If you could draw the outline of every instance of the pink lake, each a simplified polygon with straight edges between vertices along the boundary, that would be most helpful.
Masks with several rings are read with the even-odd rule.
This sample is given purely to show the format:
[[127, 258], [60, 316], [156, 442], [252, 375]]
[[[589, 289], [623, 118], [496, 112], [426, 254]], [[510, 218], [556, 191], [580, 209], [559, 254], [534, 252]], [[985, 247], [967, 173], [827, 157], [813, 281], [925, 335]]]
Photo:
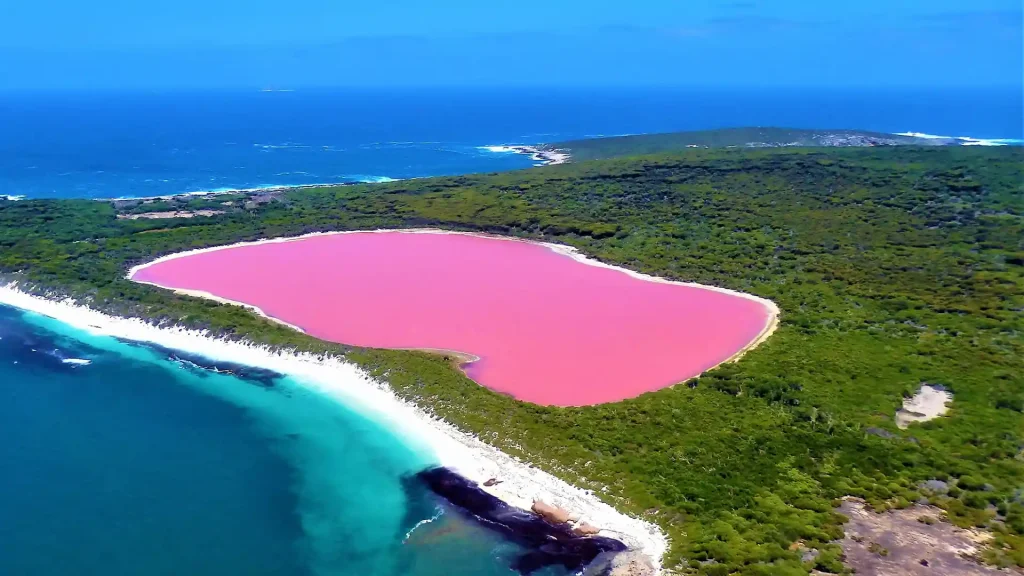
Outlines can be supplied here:
[[762, 301], [703, 288], [639, 279], [619, 270], [585, 264], [539, 243], [464, 234], [392, 232], [366, 232], [328, 235], [220, 249], [161, 261], [137, 270], [131, 279], [168, 288], [205, 291], [218, 297], [255, 306], [269, 316], [299, 327], [323, 340], [368, 347], [437, 349], [464, 352], [480, 358], [464, 367], [469, 377], [490, 389], [536, 404], [574, 406], [619, 401], [682, 382], [732, 357], [759, 338], [773, 319], [773, 312]]

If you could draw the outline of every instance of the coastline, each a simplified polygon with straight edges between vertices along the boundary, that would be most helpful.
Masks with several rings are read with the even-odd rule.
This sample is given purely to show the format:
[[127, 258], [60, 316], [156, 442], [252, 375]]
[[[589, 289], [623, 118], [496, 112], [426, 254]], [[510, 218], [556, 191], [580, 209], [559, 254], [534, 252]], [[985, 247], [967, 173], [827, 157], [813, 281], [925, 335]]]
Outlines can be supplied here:
[[[428, 450], [436, 456], [438, 465], [452, 470], [510, 506], [527, 511], [539, 500], [579, 514], [581, 521], [602, 528], [598, 535], [621, 540], [630, 550], [642, 553], [658, 571], [668, 547], [667, 537], [655, 524], [621, 513], [602, 501], [593, 491], [578, 488], [490, 445], [396, 396], [386, 383], [375, 380], [354, 364], [333, 356], [319, 356], [215, 338], [204, 332], [174, 327], [157, 327], [137, 318], [114, 317], [68, 300], [56, 300], [29, 294], [13, 284], [0, 285], [0, 303], [46, 316], [91, 333], [150, 343], [218, 360], [266, 369], [296, 377], [313, 390], [379, 421], [411, 445]], [[498, 479], [499, 483], [487, 486], [489, 479]]]
[[502, 145], [498, 146], [484, 146], [480, 148], [496, 153], [512, 153], [530, 156], [531, 160], [538, 162], [537, 166], [543, 166], [565, 164], [571, 162], [571, 154], [565, 150], [550, 148], [544, 145]]
[[[221, 188], [209, 190], [202, 190], [150, 196], [135, 196], [104, 198], [91, 198], [92, 200], [104, 202], [123, 202], [153, 200], [162, 200], [185, 197], [198, 197], [240, 194], [274, 193], [306, 189], [329, 188], [343, 186], [351, 186], [371, 184], [380, 184], [400, 181], [404, 179], [385, 177], [369, 181], [347, 181], [331, 183], [317, 183], [286, 185], [273, 185], [244, 188]], [[23, 197], [11, 197], [10, 199], [22, 199]]]
[[979, 138], [968, 136], [947, 136], [908, 131], [893, 133], [893, 135], [914, 138], [919, 140], [934, 141], [941, 144], [948, 145], [973, 146], [1017, 146], [1024, 145], [1024, 139], [1008, 138]]
[[[108, 198], [91, 198], [97, 201], [128, 201], [163, 200], [184, 197], [199, 197], [240, 194], [276, 193], [306, 189], [327, 188], [342, 186], [371, 185], [420, 179], [425, 177], [399, 178], [381, 176], [370, 179], [333, 182], [321, 182], [301, 184], [289, 184], [258, 186], [245, 188], [224, 188], [190, 191], [159, 195], [143, 196], [123, 196]], [[477, 148], [496, 153], [514, 153], [528, 156], [540, 166], [564, 164], [572, 161], [571, 154], [565, 150], [550, 148], [543, 145], [510, 145], [508, 146], [481, 146]], [[24, 200], [24, 196], [6, 196], [8, 200]]]
[[[368, 179], [331, 182], [319, 182], [299, 184], [280, 184], [239, 188], [222, 188], [179, 192], [167, 194], [143, 196], [126, 196], [89, 198], [98, 201], [163, 200], [191, 196], [198, 197], [239, 194], [277, 193], [296, 190], [386, 183], [417, 179], [423, 177], [403, 178], [395, 178], [384, 176], [375, 176]], [[558, 148], [545, 144], [521, 145], [478, 145], [478, 149], [496, 153], [512, 153], [528, 156], [540, 166], [557, 165], [571, 163], [573, 159], [571, 150]], [[882, 133], [905, 138], [917, 139], [921, 144], [963, 146], [1024, 146], [1024, 139], [1014, 138], [980, 138], [968, 136], [953, 136], [935, 135], [921, 132], [908, 131], [902, 132]], [[614, 138], [659, 135], [645, 132], [610, 136], [600, 136], [584, 138], [584, 140], [598, 140]], [[29, 199], [23, 195], [0, 195], [0, 200], [15, 201]]]

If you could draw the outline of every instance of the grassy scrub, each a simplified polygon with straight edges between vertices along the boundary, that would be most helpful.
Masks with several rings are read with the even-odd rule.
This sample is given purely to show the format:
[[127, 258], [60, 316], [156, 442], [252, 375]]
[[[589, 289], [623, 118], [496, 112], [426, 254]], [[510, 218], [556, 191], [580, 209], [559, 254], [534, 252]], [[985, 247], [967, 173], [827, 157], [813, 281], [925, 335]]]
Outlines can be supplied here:
[[[223, 215], [174, 220], [118, 220], [114, 204], [87, 200], [0, 202], [0, 274], [42, 294], [62, 293], [114, 314], [138, 316], [279, 346], [343, 354], [390, 384], [399, 395], [575, 484], [596, 489], [613, 505], [659, 523], [673, 539], [667, 565], [701, 574], [807, 574], [810, 570], [843, 571], [837, 544], [844, 518], [832, 510], [839, 496], [862, 496], [876, 509], [906, 506], [924, 496], [920, 482], [937, 478], [953, 485], [947, 495], [929, 495], [958, 526], [988, 526], [996, 535], [985, 559], [996, 564], [1024, 566], [1024, 313], [1024, 149], [894, 148], [695, 150], [675, 154], [606, 160], [504, 173], [282, 192], [270, 203], [233, 202]], [[476, 385], [439, 357], [414, 352], [361, 349], [324, 343], [243, 311], [124, 280], [128, 267], [174, 251], [325, 230], [418, 226], [486, 231], [570, 244], [599, 259], [655, 275], [743, 290], [774, 300], [782, 308], [782, 325], [772, 338], [734, 364], [728, 364], [678, 386], [615, 404], [581, 408], [553, 408], [524, 404]], [[942, 384], [956, 396], [948, 416], [899, 430], [893, 412], [923, 383]], [[821, 553], [805, 562], [801, 548], [817, 548]]]

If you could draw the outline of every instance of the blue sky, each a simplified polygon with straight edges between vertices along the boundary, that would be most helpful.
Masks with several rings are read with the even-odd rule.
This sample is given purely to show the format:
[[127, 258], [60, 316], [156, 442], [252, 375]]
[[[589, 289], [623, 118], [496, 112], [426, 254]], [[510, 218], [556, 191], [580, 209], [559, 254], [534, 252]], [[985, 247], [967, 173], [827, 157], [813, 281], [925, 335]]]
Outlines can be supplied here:
[[786, 0], [551, 0], [545, 3], [498, 0], [184, 0], [148, 2], [136, 0], [39, 0], [8, 3], [0, 23], [0, 89], [195, 87], [290, 87], [344, 85], [689, 85], [698, 86], [967, 87], [1022, 85], [1022, 10], [1020, 0], [860, 0], [853, 2]]

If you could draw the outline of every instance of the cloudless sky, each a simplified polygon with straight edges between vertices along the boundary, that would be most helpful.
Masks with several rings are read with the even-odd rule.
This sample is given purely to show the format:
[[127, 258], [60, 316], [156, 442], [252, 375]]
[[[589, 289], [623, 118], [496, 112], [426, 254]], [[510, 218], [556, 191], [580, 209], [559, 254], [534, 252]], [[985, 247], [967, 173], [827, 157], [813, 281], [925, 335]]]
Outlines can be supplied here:
[[551, 0], [543, 3], [500, 0], [90, 0], [11, 1], [0, 12], [0, 88], [69, 88], [358, 85], [649, 85], [898, 86], [1019, 87], [1022, 82], [1022, 10], [1020, 0], [866, 0], [836, 2], [817, 0]]

